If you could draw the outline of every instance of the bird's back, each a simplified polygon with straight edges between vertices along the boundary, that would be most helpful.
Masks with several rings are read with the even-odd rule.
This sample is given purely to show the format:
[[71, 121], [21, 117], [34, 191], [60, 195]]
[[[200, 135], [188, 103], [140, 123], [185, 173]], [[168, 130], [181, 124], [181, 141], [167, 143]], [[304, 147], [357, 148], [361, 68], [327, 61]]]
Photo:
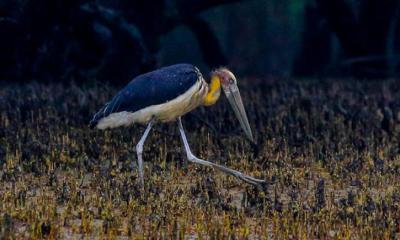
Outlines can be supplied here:
[[94, 116], [90, 123], [91, 128], [92, 127], [96, 126], [100, 120], [108, 116], [113, 113], [124, 112], [132, 113], [150, 106], [161, 104], [172, 100], [183, 94], [194, 85], [197, 81], [201, 79], [201, 74], [195, 66], [188, 64], [177, 64], [171, 66], [165, 67], [136, 77], [125, 87], [120, 91], [102, 108]]

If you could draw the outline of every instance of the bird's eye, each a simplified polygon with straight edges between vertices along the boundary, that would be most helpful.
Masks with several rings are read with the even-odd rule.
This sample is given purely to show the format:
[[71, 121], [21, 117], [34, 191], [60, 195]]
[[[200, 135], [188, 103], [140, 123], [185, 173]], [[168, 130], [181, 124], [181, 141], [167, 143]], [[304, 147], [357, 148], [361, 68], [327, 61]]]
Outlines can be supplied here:
[[229, 84], [234, 84], [235, 83], [234, 79], [230, 78], [229, 80]]

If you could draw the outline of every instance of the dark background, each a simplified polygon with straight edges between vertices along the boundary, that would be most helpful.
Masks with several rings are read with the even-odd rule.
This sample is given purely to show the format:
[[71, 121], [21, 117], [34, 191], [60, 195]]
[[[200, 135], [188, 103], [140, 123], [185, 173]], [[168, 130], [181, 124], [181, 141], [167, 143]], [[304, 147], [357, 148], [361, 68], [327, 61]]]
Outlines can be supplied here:
[[135, 75], [162, 66], [180, 62], [189, 62], [199, 66], [204, 71], [223, 65], [229, 66], [241, 76], [254, 77], [352, 77], [364, 79], [381, 79], [399, 76], [400, 30], [400, 0], [254, 0], [250, 1], [230, 0], [157, 0], [153, 1], [111, 0], [84, 1], [76, 0], [4, 0], [0, 2], [0, 80], [18, 81], [71, 82], [83, 82], [96, 80], [107, 81], [117, 85], [125, 83]]

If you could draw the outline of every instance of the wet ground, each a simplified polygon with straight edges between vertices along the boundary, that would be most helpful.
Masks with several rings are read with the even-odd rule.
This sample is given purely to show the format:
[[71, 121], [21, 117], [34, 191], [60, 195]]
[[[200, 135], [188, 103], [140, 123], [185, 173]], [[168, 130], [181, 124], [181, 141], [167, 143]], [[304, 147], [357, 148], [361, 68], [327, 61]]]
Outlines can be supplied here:
[[225, 98], [210, 108], [200, 108], [184, 117], [183, 121], [193, 152], [200, 157], [231, 167], [267, 181], [263, 186], [254, 187], [210, 168], [187, 163], [175, 123], [157, 125], [148, 138], [144, 150], [145, 174], [145, 192], [141, 191], [138, 181], [135, 146], [144, 130], [143, 126], [103, 131], [89, 129], [87, 125], [92, 115], [116, 92], [115, 88], [101, 85], [83, 86], [42, 85], [38, 84], [15, 85], [2, 83], [0, 93], [0, 238], [53, 238], [110, 237], [118, 239], [145, 238], [244, 238], [309, 239], [372, 238], [396, 239], [400, 237], [400, 83], [393, 80], [366, 82], [330, 79], [321, 81], [255, 80], [242, 81], [241, 92], [257, 144], [251, 144], [246, 140]]

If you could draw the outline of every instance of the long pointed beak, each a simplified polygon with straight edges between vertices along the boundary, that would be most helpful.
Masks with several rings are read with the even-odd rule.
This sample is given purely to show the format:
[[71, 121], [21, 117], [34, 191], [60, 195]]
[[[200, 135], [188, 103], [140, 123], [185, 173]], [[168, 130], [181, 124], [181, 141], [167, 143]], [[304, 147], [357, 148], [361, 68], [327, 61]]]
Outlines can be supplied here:
[[228, 86], [224, 87], [223, 88], [223, 89], [229, 102], [235, 113], [235, 114], [239, 121], [241, 126], [245, 133], [248, 139], [252, 142], [254, 142], [252, 133], [248, 120], [245, 109], [243, 105], [243, 104], [238, 86], [234, 83], [233, 83]]

